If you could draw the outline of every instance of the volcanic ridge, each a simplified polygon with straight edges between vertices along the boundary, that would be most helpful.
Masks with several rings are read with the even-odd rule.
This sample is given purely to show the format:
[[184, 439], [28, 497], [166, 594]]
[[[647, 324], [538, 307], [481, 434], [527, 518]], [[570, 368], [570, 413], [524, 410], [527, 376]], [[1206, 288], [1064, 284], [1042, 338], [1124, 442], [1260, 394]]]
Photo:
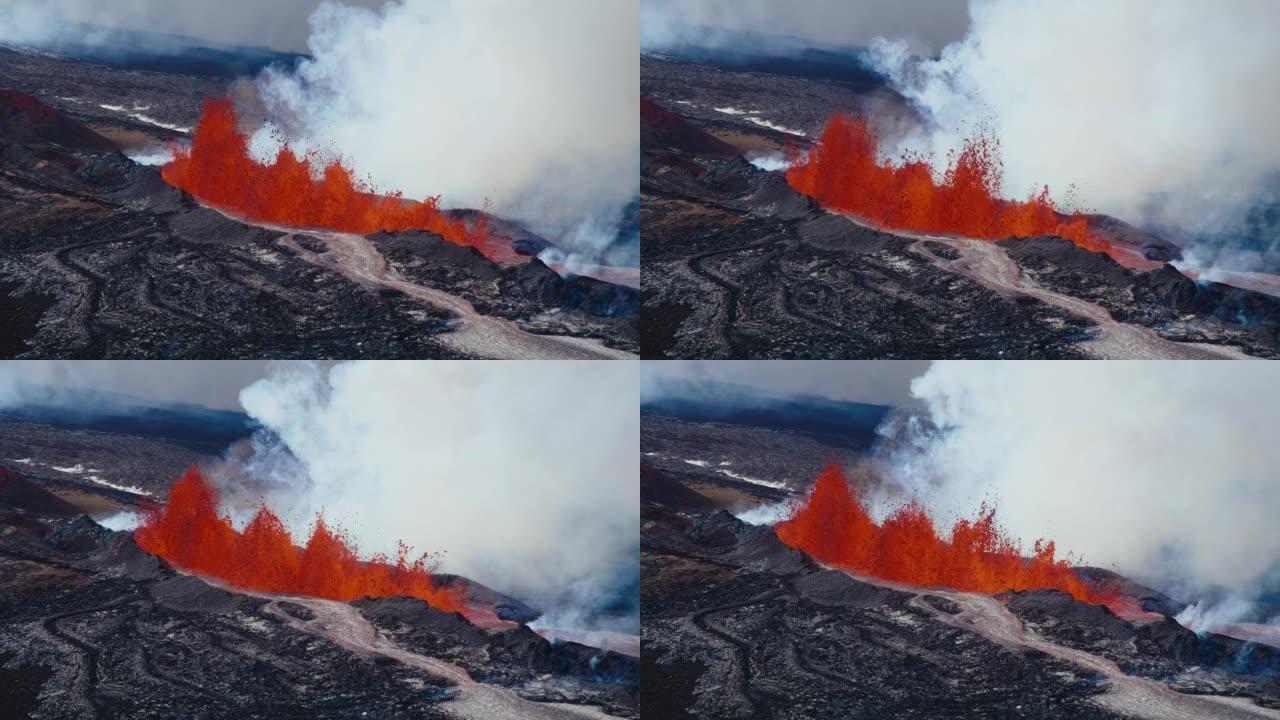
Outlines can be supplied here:
[[420, 201], [378, 194], [343, 165], [283, 150], [267, 165], [248, 158], [244, 124], [261, 118], [237, 116], [239, 104], [256, 111], [252, 94], [211, 69], [204, 76], [103, 65], [45, 53], [0, 47], [0, 98], [0, 240], [6, 248], [0, 279], [0, 357], [258, 358], [325, 357], [512, 358], [628, 358], [638, 353], [638, 284], [612, 268], [582, 269], [606, 279], [564, 274], [538, 257], [555, 246], [518, 225], [480, 210], [443, 210], [435, 197]]
[[1035, 188], [1024, 201], [1001, 201], [998, 139], [976, 135], [948, 160], [946, 174], [935, 178], [925, 157], [880, 160], [879, 141], [921, 122], [907, 101], [870, 73], [837, 73], [799, 61], [781, 67], [749, 66], [705, 54], [694, 58], [648, 53], [641, 60], [641, 220], [644, 233], [642, 355], [653, 358], [1231, 358], [1280, 356], [1280, 300], [1260, 278], [1226, 278], [1238, 286], [1189, 278], [1173, 265], [1183, 257], [1177, 245], [1108, 216], [1064, 210], [1054, 204], [1048, 187]]
[[1160, 592], [1105, 569], [1079, 566], [1074, 558], [1059, 556], [1050, 539], [1025, 548], [1004, 535], [990, 506], [944, 530], [917, 503], [907, 502], [881, 520], [872, 519], [861, 498], [870, 486], [820, 459], [838, 457], [855, 469], [873, 440], [839, 440], [769, 423], [701, 419], [653, 408], [642, 414], [641, 602], [644, 609], [641, 701], [645, 711], [665, 718], [969, 718], [976, 717], [1208, 719], [1280, 718], [1280, 645], [1259, 636], [1193, 632], [1174, 620], [1185, 606]]
[[[264, 512], [240, 533], [220, 524], [207, 487], [194, 470], [175, 485], [169, 505], [149, 508], [146, 523], [135, 533], [107, 530], [37, 482], [5, 468], [0, 473], [0, 672], [0, 704], [11, 717], [243, 718], [543, 718], [638, 717], [638, 658], [565, 640], [548, 640], [527, 626], [541, 614], [523, 603], [465, 578], [433, 574], [423, 562], [358, 560], [339, 534], [318, 527], [304, 548], [293, 547], [283, 529]], [[200, 548], [218, 548], [222, 565], [211, 568]]]

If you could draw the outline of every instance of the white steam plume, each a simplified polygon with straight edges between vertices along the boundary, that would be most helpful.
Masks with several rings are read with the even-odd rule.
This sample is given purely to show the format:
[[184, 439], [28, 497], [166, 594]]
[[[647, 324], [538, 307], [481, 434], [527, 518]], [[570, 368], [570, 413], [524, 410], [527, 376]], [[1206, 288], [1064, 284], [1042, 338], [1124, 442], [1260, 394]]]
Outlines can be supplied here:
[[1224, 3], [1190, 2], [1070, 0], [1048, 3], [1025, 0], [971, 0], [969, 33], [964, 40], [947, 46], [937, 59], [910, 58], [905, 43], [882, 41], [873, 47], [881, 68], [930, 121], [920, 133], [903, 141], [903, 148], [934, 152], [939, 163], [974, 130], [974, 122], [985, 123], [1001, 142], [1006, 194], [1019, 197], [1047, 182], [1059, 200], [1073, 184], [1084, 206], [1134, 222], [1168, 223], [1195, 231], [1222, 228], [1225, 219], [1238, 220], [1280, 168], [1280, 95], [1275, 68], [1280, 67], [1280, 44], [1275, 41], [1280, 5], [1272, 0], [1233, 0]]
[[1233, 364], [1170, 362], [1000, 362], [938, 362], [912, 384], [912, 393], [927, 405], [929, 419], [939, 428], [914, 444], [904, 443], [888, 461], [886, 471], [949, 523], [957, 515], [969, 515], [984, 498], [998, 501], [998, 520], [1026, 544], [1046, 536], [1090, 565], [1112, 567], [1125, 575], [1198, 594], [1215, 587], [1255, 595], [1280, 562], [1280, 534], [1275, 523], [1280, 502], [1280, 446], [1274, 432], [1280, 425], [1280, 368], [1264, 361]]
[[613, 239], [616, 223], [605, 232], [584, 232], [602, 217], [617, 217], [619, 209], [638, 195], [639, 173], [637, 0], [551, 0], [536, 3], [505, 0], [396, 0], [378, 12], [331, 3], [322, 4], [311, 17], [310, 60], [302, 63], [295, 73], [271, 69], [258, 79], [259, 92], [276, 122], [301, 146], [339, 153], [380, 189], [401, 191], [413, 199], [440, 194], [445, 207], [478, 207], [490, 200], [496, 213], [525, 221], [532, 229], [585, 254], [600, 253]]
[[623, 363], [567, 362], [387, 362], [343, 363], [327, 371], [312, 363], [273, 364], [267, 377], [241, 391], [241, 404], [279, 440], [271, 443], [261, 432], [252, 451], [210, 471], [240, 521], [263, 499], [278, 511], [295, 536], [306, 535], [318, 512], [351, 533], [363, 554], [394, 553], [399, 539], [421, 551], [443, 552], [443, 571], [461, 574], [554, 611], [554, 603], [588, 602], [616, 577], [618, 568], [633, 566], [638, 534], [638, 391], [634, 368]]

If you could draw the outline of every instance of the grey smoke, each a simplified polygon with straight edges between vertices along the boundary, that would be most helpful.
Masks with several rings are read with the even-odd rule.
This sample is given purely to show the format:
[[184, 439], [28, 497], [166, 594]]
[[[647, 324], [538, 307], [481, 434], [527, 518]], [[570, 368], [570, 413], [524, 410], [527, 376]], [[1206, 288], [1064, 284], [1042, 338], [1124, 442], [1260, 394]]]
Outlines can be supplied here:
[[241, 410], [237, 397], [240, 389], [262, 376], [268, 363], [261, 361], [157, 361], [137, 362], [32, 360], [0, 362], [0, 409], [32, 404], [73, 407], [79, 410], [88, 397], [106, 401], [108, 396], [87, 395], [75, 391], [94, 390], [113, 393], [109, 401], [123, 406], [154, 404], [194, 404], [216, 409]]
[[1060, 201], [1073, 185], [1082, 206], [1140, 224], [1179, 226], [1194, 234], [1236, 227], [1280, 172], [1280, 124], [1274, 123], [1278, 98], [1275, 68], [1280, 65], [1280, 45], [1275, 42], [1274, 29], [1280, 21], [1280, 6], [1272, 0], [1234, 0], [1224, 5], [1202, 2], [1066, 0], [1049, 4], [1024, 0], [976, 0], [970, 4], [970, 30], [963, 40], [948, 45], [937, 58], [920, 58], [901, 40], [881, 40], [873, 46], [880, 69], [892, 78], [894, 86], [926, 115], [926, 125], [901, 140], [899, 148], [932, 153], [938, 164], [980, 125], [986, 125], [1001, 142], [1006, 195], [1020, 197], [1046, 183]]
[[[213, 43], [267, 47], [284, 51], [303, 51], [306, 46], [307, 32], [306, 17], [320, 5], [321, 0], [221, 0], [215, 3], [203, 0], [66, 0], [5, 0], [0, 6], [0, 42], [45, 47], [69, 42], [93, 44], [105, 38], [111, 28], [180, 35]], [[385, 0], [345, 0], [350, 4], [372, 7], [381, 5]], [[74, 27], [72, 22], [99, 26], [86, 35], [84, 27]]]
[[635, 549], [638, 536], [638, 418], [635, 368], [621, 362], [346, 362], [327, 370], [310, 363], [275, 364], [268, 375], [240, 393], [244, 408], [267, 429], [210, 471], [237, 519], [244, 521], [261, 500], [279, 510], [296, 537], [308, 532], [318, 512], [356, 537], [362, 553], [394, 553], [401, 539], [419, 551], [443, 553], [443, 570], [464, 575], [571, 617], [575, 607], [588, 606], [613, 590], [620, 572], [636, 566]]
[[913, 425], [915, 429], [929, 428], [891, 453], [880, 470], [908, 494], [918, 497], [945, 522], [970, 513], [984, 500], [997, 500], [999, 521], [1026, 544], [1046, 536], [1087, 564], [1112, 568], [1134, 578], [1179, 591], [1185, 598], [1225, 597], [1218, 612], [1204, 604], [1195, 613], [1221, 621], [1227, 609], [1236, 614], [1275, 582], [1280, 561], [1280, 535], [1274, 522], [1280, 503], [1280, 446], [1273, 439], [1280, 422], [1280, 369], [1265, 361], [1230, 364], [1170, 362], [999, 362], [938, 362], [912, 384], [912, 393], [926, 406], [929, 423]]
[[652, 50], [688, 45], [733, 51], [747, 50], [727, 44], [741, 36], [716, 31], [749, 31], [762, 34], [756, 40], [766, 45], [748, 49], [758, 52], [794, 52], [802, 48], [783, 35], [815, 44], [849, 47], [865, 45], [876, 37], [885, 36], [904, 39], [915, 52], [928, 54], [963, 36], [967, 20], [964, 0], [803, 0], [788, 2], [773, 0], [644, 0], [641, 9], [641, 34], [643, 47]]
[[914, 405], [915, 401], [909, 394], [908, 383], [927, 369], [929, 361], [869, 361], [853, 363], [820, 361], [759, 362], [755, 361], [668, 361], [641, 363], [641, 400], [655, 400], [672, 393], [687, 393], [690, 383], [699, 383], [720, 390], [736, 385], [747, 386], [775, 396], [812, 395], [835, 400], [888, 405]]

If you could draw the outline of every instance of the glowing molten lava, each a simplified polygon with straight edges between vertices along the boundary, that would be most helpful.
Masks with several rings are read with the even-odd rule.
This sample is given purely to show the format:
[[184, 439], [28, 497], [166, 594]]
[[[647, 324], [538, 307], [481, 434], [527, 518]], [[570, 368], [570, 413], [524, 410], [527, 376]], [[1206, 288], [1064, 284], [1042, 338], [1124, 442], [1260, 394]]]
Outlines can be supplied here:
[[974, 520], [958, 520], [951, 530], [949, 542], [940, 537], [931, 518], [915, 501], [901, 507], [877, 526], [858, 496], [851, 490], [839, 466], [828, 466], [820, 475], [813, 491], [793, 518], [776, 525], [776, 533], [784, 543], [801, 550], [821, 562], [859, 574], [918, 586], [943, 586], [963, 591], [997, 593], [1005, 590], [1058, 589], [1087, 602], [1110, 605], [1119, 599], [1099, 592], [1080, 579], [1065, 560], [1056, 559], [1053, 541], [1037, 541], [1030, 556], [1025, 558], [1021, 546], [994, 523], [994, 509], [984, 505]]
[[1055, 234], [1091, 251], [1109, 251], [1109, 242], [1090, 230], [1086, 218], [1078, 214], [1064, 215], [1057, 211], [1046, 186], [1023, 202], [998, 199], [1003, 170], [997, 141], [983, 137], [967, 140], [959, 153], [949, 155], [948, 167], [940, 184], [935, 179], [928, 163], [923, 158], [906, 156], [899, 165], [878, 159], [878, 139], [865, 120], [838, 113], [830, 119], [819, 140], [809, 148], [807, 159], [802, 159], [794, 148], [786, 178], [791, 187], [829, 208], [855, 215], [878, 227], [994, 240]]
[[218, 513], [219, 496], [194, 466], [171, 488], [168, 504], [149, 513], [143, 525], [134, 532], [134, 539], [141, 548], [165, 559], [178, 568], [223, 580], [234, 587], [276, 593], [306, 595], [345, 601], [362, 597], [407, 595], [420, 598], [436, 608], [451, 612], [463, 612], [464, 604], [459, 592], [437, 587], [425, 555], [409, 562], [407, 546], [401, 545], [394, 562], [381, 555], [362, 562], [342, 535], [319, 520], [305, 546], [297, 547], [280, 519], [269, 509], [261, 508], [241, 532], [236, 530], [228, 518]]
[[471, 225], [445, 216], [438, 208], [438, 196], [419, 202], [405, 199], [398, 194], [378, 195], [339, 160], [322, 167], [313, 152], [300, 158], [283, 146], [269, 165], [260, 164], [249, 155], [247, 137], [239, 130], [237, 113], [230, 98], [207, 100], [189, 150], [175, 149], [175, 159], [162, 168], [162, 175], [169, 184], [187, 191], [206, 204], [251, 221], [289, 226], [320, 228], [359, 234], [424, 228], [456, 244], [473, 246], [493, 259], [509, 259], [513, 254], [508, 247], [492, 241], [482, 219]]

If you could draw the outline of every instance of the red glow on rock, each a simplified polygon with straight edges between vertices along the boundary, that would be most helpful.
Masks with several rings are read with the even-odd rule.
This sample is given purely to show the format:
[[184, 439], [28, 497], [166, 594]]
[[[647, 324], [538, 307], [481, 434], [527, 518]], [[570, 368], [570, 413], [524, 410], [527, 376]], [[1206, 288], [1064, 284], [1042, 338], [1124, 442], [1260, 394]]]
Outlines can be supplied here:
[[58, 116], [57, 111], [31, 95], [22, 92], [10, 90], [0, 90], [0, 108], [12, 108], [25, 114], [33, 121], [47, 120]]
[[791, 151], [791, 167], [785, 175], [790, 186], [830, 209], [855, 215], [882, 228], [995, 240], [1055, 234], [1091, 251], [1108, 252], [1110, 241], [1091, 231], [1086, 218], [1077, 213], [1063, 214], [1055, 207], [1046, 185], [1022, 202], [999, 199], [1003, 171], [997, 140], [980, 136], [967, 140], [959, 152], [950, 155], [942, 181], [938, 183], [924, 158], [904, 156], [899, 164], [879, 159], [879, 140], [865, 119], [838, 113], [832, 116], [819, 139], [809, 148], [807, 159], [801, 159], [798, 148]]
[[1082, 601], [1106, 605], [1119, 604], [1121, 599], [1097, 590], [1077, 576], [1066, 559], [1056, 559], [1053, 541], [1037, 540], [1029, 555], [995, 523], [995, 509], [984, 504], [973, 520], [958, 520], [951, 529], [949, 540], [943, 538], [924, 508], [915, 501], [902, 506], [878, 525], [871, 517], [858, 494], [851, 489], [841, 468], [832, 464], [822, 471], [812, 492], [792, 518], [777, 525], [774, 531], [785, 544], [803, 551], [820, 562], [858, 574], [910, 585], [945, 587], [969, 592], [998, 593], [1007, 590], [1058, 589]]
[[149, 512], [144, 523], [133, 534], [138, 546], [184, 570], [222, 580], [233, 587], [274, 593], [304, 595], [346, 601], [368, 596], [377, 597], [405, 595], [416, 597], [439, 609], [451, 612], [463, 612], [465, 608], [460, 592], [438, 587], [432, 576], [433, 567], [426, 554], [410, 561], [408, 547], [401, 544], [394, 560], [379, 555], [365, 562], [359, 559], [348, 538], [319, 519], [304, 547], [297, 547], [281, 520], [269, 508], [262, 507], [242, 531], [236, 531], [229, 518], [219, 513], [219, 496], [194, 465], [171, 489], [167, 505]]
[[190, 150], [175, 150], [175, 159], [161, 168], [165, 181], [192, 194], [201, 202], [253, 222], [363, 234], [424, 228], [456, 244], [475, 247], [493, 260], [508, 260], [515, 256], [507, 245], [493, 240], [482, 217], [473, 224], [447, 217], [438, 207], [439, 197], [430, 197], [420, 202], [403, 198], [398, 193], [379, 195], [339, 160], [324, 167], [313, 152], [299, 157], [283, 146], [270, 164], [260, 164], [250, 156], [247, 137], [240, 131], [235, 106], [229, 98], [206, 99], [203, 114], [194, 132]]

